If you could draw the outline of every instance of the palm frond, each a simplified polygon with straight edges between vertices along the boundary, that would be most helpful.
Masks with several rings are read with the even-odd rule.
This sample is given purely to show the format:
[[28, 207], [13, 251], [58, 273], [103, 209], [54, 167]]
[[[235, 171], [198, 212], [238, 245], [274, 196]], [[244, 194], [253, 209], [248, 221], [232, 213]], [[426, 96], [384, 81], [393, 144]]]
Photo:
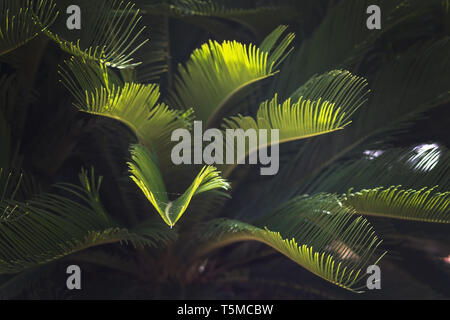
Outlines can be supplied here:
[[115, 68], [132, 68], [140, 63], [133, 63], [132, 55], [148, 41], [148, 39], [137, 44], [138, 39], [145, 27], [138, 28], [141, 19], [139, 11], [134, 9], [135, 5], [129, 1], [118, 0], [108, 1], [101, 0], [87, 5], [90, 8], [83, 11], [83, 20], [86, 25], [81, 28], [81, 34], [79, 38], [67, 40], [74, 36], [70, 33], [66, 33], [67, 38], [49, 30], [44, 31], [48, 37], [57, 43], [62, 49], [71, 54], [86, 59], [96, 61]]
[[136, 145], [131, 149], [132, 157], [132, 162], [129, 163], [131, 177], [167, 224], [171, 227], [173, 227], [186, 210], [193, 197], [199, 194], [216, 189], [228, 189], [229, 185], [225, 180], [221, 178], [218, 171], [213, 166], [205, 166], [199, 173], [187, 190], [179, 197], [175, 201], [170, 201], [155, 157], [148, 149], [141, 145]]
[[[386, 149], [390, 147], [390, 142], [400, 133], [405, 133], [415, 121], [432, 108], [447, 102], [449, 98], [448, 90], [449, 86], [449, 78], [444, 75], [448, 73], [450, 65], [444, 57], [448, 52], [450, 43], [447, 36], [440, 40], [431, 42], [425, 46], [421, 45], [409, 52], [391, 61], [384, 62], [378, 69], [377, 74], [371, 84], [373, 92], [367, 105], [354, 116], [352, 126], [333, 135], [323, 135], [297, 151], [297, 155], [290, 158], [290, 165], [283, 168], [290, 168], [289, 177], [297, 176], [295, 186], [284, 184], [289, 191], [301, 184], [308, 183], [315, 180], [315, 176], [319, 175], [331, 165], [344, 156], [354, 155], [356, 151], [363, 152], [363, 143], [375, 143], [377, 148]], [[408, 185], [402, 180], [361, 187], [365, 188], [400, 184]], [[419, 189], [425, 186], [442, 185], [443, 181], [410, 187]], [[387, 175], [381, 174], [378, 178], [387, 177]], [[411, 175], [412, 180], [418, 175]], [[395, 170], [390, 173], [396, 175]], [[347, 188], [353, 187], [350, 183]], [[339, 190], [340, 193], [347, 190]]]
[[206, 224], [202, 229], [197, 231], [202, 233], [200, 245], [197, 252], [198, 257], [232, 243], [244, 241], [258, 241], [270, 246], [314, 274], [336, 285], [350, 290], [357, 291], [361, 290], [361, 281], [365, 278], [367, 265], [376, 264], [381, 257], [375, 258], [375, 252], [381, 241], [377, 237], [367, 220], [360, 217], [355, 218], [352, 210], [342, 206], [336, 201], [331, 201], [330, 196], [323, 196], [304, 199], [297, 198], [287, 203], [258, 223], [259, 227], [235, 220], [221, 219], [214, 220]]
[[347, 114], [334, 104], [320, 99], [316, 101], [307, 100], [302, 97], [295, 103], [291, 103], [290, 98], [282, 103], [284, 104], [279, 104], [277, 95], [270, 101], [262, 102], [255, 119], [251, 117], [239, 115], [225, 120], [225, 128], [234, 129], [241, 128], [245, 130], [252, 129], [259, 130], [263, 129], [268, 130], [275, 129], [279, 130], [280, 143], [295, 140], [302, 139], [342, 129], [352, 121], [348, 120]]
[[[328, 101], [324, 101], [320, 98], [316, 101], [306, 100], [301, 96], [296, 103], [291, 103], [291, 99], [284, 101], [283, 104], [279, 104], [277, 95], [270, 102], [266, 101], [261, 104], [256, 116], [256, 120], [249, 116], [244, 116], [240, 115], [224, 120], [224, 130], [234, 129], [235, 134], [245, 139], [246, 132], [250, 129], [255, 131], [266, 130], [268, 136], [266, 141], [258, 144], [258, 149], [269, 146], [273, 143], [272, 139], [271, 130], [275, 129], [278, 130], [278, 143], [283, 143], [296, 140], [304, 139], [337, 131], [342, 129], [350, 123], [349, 116], [341, 107]], [[247, 148], [245, 151], [245, 157], [258, 150]], [[230, 149], [234, 144], [234, 140], [227, 139], [225, 143], [230, 144]], [[234, 167], [229, 167], [226, 172], [227, 175]], [[243, 159], [238, 159], [237, 163]]]
[[21, 46], [32, 39], [45, 30], [54, 22], [58, 14], [54, 0], [0, 0], [0, 56], [5, 54]]
[[292, 94], [291, 99], [295, 100], [301, 97], [314, 101], [321, 99], [335, 104], [345, 111], [349, 117], [364, 104], [368, 99], [369, 91], [367, 80], [361, 77], [356, 76], [345, 70], [333, 70], [320, 75], [314, 76], [301, 86]]
[[309, 39], [303, 42], [300, 48], [294, 52], [281, 70], [280, 76], [275, 81], [273, 92], [277, 92], [283, 97], [290, 97], [297, 87], [315, 74], [338, 68], [351, 68], [361, 62], [365, 55], [374, 45], [378, 39], [398, 25], [423, 13], [439, 1], [434, 0], [426, 1], [382, 0], [377, 2], [383, 9], [383, 26], [381, 30], [369, 30], [366, 26], [366, 8], [374, 3], [368, 0], [350, 0], [336, 3], [329, 11], [322, 22]]
[[446, 36], [437, 41], [431, 41], [423, 45], [419, 45], [400, 58], [382, 65], [371, 85], [374, 93], [367, 108], [355, 121], [358, 125], [357, 129], [359, 135], [375, 136], [385, 140], [400, 132], [404, 132], [409, 129], [414, 122], [421, 118], [426, 111], [450, 101], [450, 79], [447, 75], [450, 70], [450, 62], [445, 58], [450, 51], [450, 37]]
[[191, 107], [195, 110], [197, 117], [204, 121], [215, 118], [214, 114], [222, 111], [226, 106], [228, 100], [248, 86], [273, 75], [275, 71], [274, 67], [283, 55], [289, 44], [294, 38], [293, 34], [286, 35], [277, 47], [269, 47], [269, 44], [273, 46], [278, 38], [284, 33], [286, 27], [279, 27], [269, 36], [270, 40], [263, 42], [265, 51], [252, 44], [247, 45], [234, 41], [226, 41], [221, 44], [215, 41], [211, 41], [193, 52], [186, 66], [179, 65], [179, 75], [176, 79], [173, 99], [179, 105]]
[[[355, 160], [349, 160], [337, 163], [331, 166], [319, 175], [312, 177], [311, 180], [304, 183], [299, 191], [303, 193], [331, 192], [344, 193], [351, 187], [358, 190], [363, 189], [371, 189], [382, 185], [387, 186], [400, 184], [406, 188], [417, 189], [421, 189], [427, 186], [433, 186], [438, 185], [437, 191], [444, 191], [450, 188], [449, 180], [450, 166], [450, 152], [446, 149], [441, 147], [430, 149], [420, 153], [417, 152], [417, 148], [396, 148], [384, 150], [372, 151], [365, 151], [369, 153]], [[371, 153], [379, 153], [376, 157], [369, 154]]]
[[159, 86], [155, 84], [145, 84], [127, 83], [123, 84], [101, 64], [91, 63], [83, 59], [73, 58], [65, 63], [69, 70], [62, 68], [60, 71], [64, 84], [76, 99], [76, 107], [85, 112], [93, 114], [112, 118], [122, 122], [132, 130], [141, 143], [145, 144], [148, 148], [155, 149], [159, 157], [167, 160], [170, 152], [167, 147], [172, 131], [179, 128], [189, 128], [191, 110], [184, 112], [177, 110], [173, 110], [163, 103], [158, 103], [160, 95]]
[[436, 192], [434, 188], [423, 188], [419, 190], [405, 189], [400, 186], [392, 186], [387, 188], [380, 187], [373, 189], [365, 189], [354, 193], [350, 190], [342, 199], [344, 204], [353, 207], [359, 214], [366, 215], [427, 222], [442, 223], [450, 223], [450, 192]]
[[90, 178], [85, 170], [80, 175], [81, 186], [62, 184], [57, 186], [60, 192], [65, 192], [66, 196], [58, 194], [41, 194], [28, 201], [24, 202], [4, 198], [0, 203], [0, 238], [0, 273], [16, 273], [28, 268], [46, 263], [85, 249], [95, 246], [113, 243], [130, 243], [136, 246], [155, 245], [155, 241], [162, 243], [166, 238], [156, 235], [132, 233], [114, 223], [104, 210], [99, 200], [99, 190], [101, 179], [96, 180], [92, 170]]

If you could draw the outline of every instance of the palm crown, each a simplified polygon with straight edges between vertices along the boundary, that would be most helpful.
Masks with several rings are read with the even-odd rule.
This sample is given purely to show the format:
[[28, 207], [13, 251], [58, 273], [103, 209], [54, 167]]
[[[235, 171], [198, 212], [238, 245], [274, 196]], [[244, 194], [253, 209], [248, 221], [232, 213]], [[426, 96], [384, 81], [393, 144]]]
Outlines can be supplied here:
[[[295, 264], [328, 282], [356, 293], [366, 290], [367, 267], [389, 256], [390, 241], [397, 241], [388, 231], [398, 219], [439, 224], [450, 223], [448, 182], [449, 152], [443, 145], [418, 153], [416, 148], [397, 147], [395, 143], [425, 113], [449, 103], [449, 37], [444, 31], [421, 45], [410, 35], [414, 43], [388, 57], [379, 48], [389, 33], [401, 37], [400, 26], [417, 24], [438, 13], [447, 12], [441, 1], [382, 1], [384, 20], [383, 30], [371, 31], [365, 28], [365, 8], [373, 1], [345, 0], [332, 6], [326, 1], [296, 2], [286, 1], [257, 8], [227, 1], [96, 1], [95, 6], [86, 1], [79, 1], [84, 14], [82, 30], [71, 31], [65, 28], [65, 1], [43, 0], [0, 0], [0, 91], [0, 213], [0, 271], [3, 281], [0, 291], [5, 297], [20, 294], [28, 279], [38, 279], [60, 263], [71, 261], [87, 263], [93, 268], [105, 267], [133, 280], [130, 290], [142, 287], [154, 297], [161, 296], [160, 288], [175, 283], [184, 288], [212, 282], [218, 288], [234, 281], [265, 279], [271, 285], [311, 291], [291, 270], [288, 275], [272, 276]], [[193, 120], [201, 120], [206, 128], [235, 129], [279, 129], [281, 171], [273, 177], [258, 177], [253, 167], [233, 164], [203, 165], [174, 165], [171, 160], [171, 133], [177, 129], [192, 130]], [[192, 34], [210, 34], [200, 46], [191, 39], [192, 52], [175, 67], [171, 50], [186, 43], [169, 29], [169, 23], [193, 25]], [[38, 104], [55, 105], [41, 117], [33, 118], [30, 106]], [[26, 127], [34, 123], [39, 134], [31, 136]], [[384, 246], [376, 225], [389, 241]], [[79, 183], [72, 179], [74, 170], [79, 173]], [[268, 261], [264, 272], [259, 261]], [[292, 260], [288, 265], [282, 255]]]

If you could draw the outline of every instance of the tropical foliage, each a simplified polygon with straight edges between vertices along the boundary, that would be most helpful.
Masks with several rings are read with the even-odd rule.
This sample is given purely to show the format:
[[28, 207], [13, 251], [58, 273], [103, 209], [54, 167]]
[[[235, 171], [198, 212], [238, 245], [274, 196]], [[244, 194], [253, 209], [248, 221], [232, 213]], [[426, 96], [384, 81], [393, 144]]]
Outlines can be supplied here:
[[[358, 0], [265, 1], [263, 8], [254, 1], [194, 0], [77, 1], [83, 13], [81, 30], [66, 29], [66, 8], [74, 3], [64, 0], [0, 0], [0, 297], [89, 298], [93, 297], [148, 298], [260, 298], [351, 297], [366, 290], [367, 267], [379, 264], [389, 284], [384, 297], [450, 296], [450, 274], [444, 259], [450, 252], [448, 225], [450, 221], [448, 126], [443, 112], [450, 102], [450, 50], [448, 1], [375, 0], [383, 10], [382, 30], [366, 29], [366, 7], [375, 1]], [[279, 129], [280, 172], [272, 177], [260, 177], [257, 166], [232, 164], [204, 165], [175, 165], [171, 160], [172, 132], [177, 129], [192, 130], [194, 121], [202, 121], [206, 129]], [[78, 263], [92, 280], [82, 293], [65, 290], [66, 266]], [[407, 261], [423, 257], [429, 269], [414, 270]], [[442, 275], [441, 281], [424, 280], [423, 272]]]

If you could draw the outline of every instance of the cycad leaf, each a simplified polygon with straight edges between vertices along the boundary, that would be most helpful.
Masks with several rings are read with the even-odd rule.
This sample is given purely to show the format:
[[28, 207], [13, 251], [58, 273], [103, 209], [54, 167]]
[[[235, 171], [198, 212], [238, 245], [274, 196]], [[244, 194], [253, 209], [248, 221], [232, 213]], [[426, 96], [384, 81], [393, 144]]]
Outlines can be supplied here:
[[[83, 21], [88, 25], [81, 27], [81, 36], [77, 39], [69, 40], [64, 37], [49, 30], [46, 30], [46, 34], [64, 50], [71, 54], [82, 58], [96, 61], [111, 67], [120, 68], [129, 68], [137, 65], [140, 63], [133, 63], [132, 55], [149, 40], [148, 39], [137, 44], [138, 39], [145, 27], [139, 28], [139, 23], [141, 19], [139, 10], [135, 10], [135, 6], [132, 2], [119, 0], [107, 1], [102, 0], [86, 5], [90, 8], [83, 11]], [[67, 37], [71, 37], [72, 33], [67, 33]]]
[[289, 57], [289, 61], [281, 68], [280, 76], [276, 78], [273, 92], [277, 92], [283, 97], [290, 96], [299, 85], [315, 74], [338, 68], [346, 68], [350, 69], [362, 60], [365, 54], [369, 52], [379, 38], [397, 26], [422, 14], [439, 1], [435, 0], [424, 1], [418, 0], [380, 0], [376, 2], [383, 10], [383, 27], [379, 30], [369, 30], [366, 26], [367, 18], [366, 9], [375, 2], [369, 0], [348, 0], [334, 3], [329, 8], [325, 17], [309, 38]]
[[[256, 116], [256, 120], [249, 116], [236, 116], [224, 120], [224, 130], [233, 129], [236, 135], [244, 140], [246, 132], [250, 129], [260, 133], [260, 130], [267, 130], [267, 143], [259, 141], [257, 148], [266, 147], [272, 143], [271, 129], [278, 129], [278, 143], [281, 143], [308, 138], [319, 135], [325, 134], [342, 129], [351, 122], [346, 113], [338, 106], [332, 103], [320, 99], [316, 101], [306, 100], [301, 96], [296, 103], [291, 103], [291, 99], [284, 101], [283, 104], [278, 104], [278, 98], [277, 95], [270, 101], [266, 101], [261, 104]], [[232, 148], [234, 143], [233, 139], [226, 139], [227, 148]], [[245, 156], [258, 150], [248, 147], [245, 151]], [[225, 177], [236, 166], [228, 166]], [[235, 163], [240, 163], [241, 158]]]
[[141, 235], [137, 233], [131, 233], [127, 230], [116, 225], [105, 212], [99, 200], [99, 188], [101, 180], [95, 181], [93, 173], [89, 176], [84, 171], [80, 176], [82, 187], [64, 184], [58, 186], [61, 192], [69, 193], [69, 197], [55, 194], [45, 194], [39, 195], [28, 201], [24, 202], [11, 199], [3, 199], [0, 203], [0, 273], [15, 273], [31, 267], [49, 262], [93, 246], [122, 242], [129, 242], [136, 246], [141, 245], [151, 245], [165, 238], [155, 234], [150, 237], [148, 232]]
[[292, 94], [291, 99], [295, 100], [301, 97], [304, 97], [310, 100], [315, 101], [319, 99], [325, 100], [334, 103], [347, 113], [348, 118], [350, 116], [367, 101], [370, 90], [367, 88], [368, 84], [365, 78], [356, 76], [345, 70], [333, 70], [320, 75], [314, 76], [299, 88]]
[[139, 187], [166, 223], [171, 227], [173, 227], [186, 210], [192, 198], [201, 193], [216, 189], [228, 189], [229, 185], [225, 180], [221, 178], [218, 171], [213, 166], [205, 166], [200, 172], [187, 190], [174, 201], [170, 201], [155, 157], [148, 149], [141, 145], [135, 145], [132, 149], [132, 160], [129, 164], [132, 179]]
[[239, 115], [225, 120], [225, 128], [236, 129], [241, 128], [245, 130], [249, 129], [262, 130], [278, 129], [279, 133], [280, 143], [306, 138], [335, 131], [343, 128], [350, 123], [346, 114], [342, 109], [332, 103], [320, 99], [316, 101], [306, 100], [301, 96], [296, 103], [291, 103], [291, 99], [284, 101], [283, 104], [279, 104], [277, 95], [270, 101], [266, 101], [261, 104], [256, 116], [256, 121], [253, 117]]
[[352, 207], [360, 214], [416, 221], [440, 223], [450, 223], [450, 192], [435, 192], [435, 188], [423, 188], [419, 190], [408, 189], [404, 189], [399, 186], [394, 186], [387, 188], [380, 187], [373, 189], [367, 189], [354, 193], [350, 191], [347, 195], [343, 197], [343, 202]]
[[351, 187], [357, 190], [375, 188], [379, 186], [388, 186], [400, 184], [405, 188], [417, 190], [427, 186], [434, 186], [438, 185], [436, 191], [444, 191], [450, 189], [450, 151], [443, 147], [438, 147], [419, 152], [417, 147], [410, 149], [396, 148], [384, 150], [368, 150], [364, 152], [367, 154], [360, 158], [344, 161], [337, 163], [326, 170], [319, 175], [311, 178], [301, 186], [298, 192], [303, 193], [312, 193], [325, 192], [344, 193]]
[[347, 289], [357, 291], [366, 274], [366, 269], [368, 265], [377, 263], [380, 258], [375, 258], [375, 251], [381, 242], [374, 233], [372, 228], [364, 218], [355, 217], [351, 210], [341, 206], [336, 202], [330, 202], [327, 195], [314, 198], [304, 199], [295, 199], [286, 204], [259, 224], [267, 225], [264, 227], [258, 227], [236, 220], [218, 219], [206, 224], [200, 231], [203, 235], [197, 255], [199, 257], [213, 250], [235, 242], [248, 241], [257, 241], [269, 245], [314, 274], [334, 284]]
[[47, 29], [55, 20], [58, 14], [53, 0], [0, 0], [0, 55], [5, 54], [19, 47], [35, 37], [41, 32]]
[[[290, 165], [283, 168], [291, 168], [290, 177], [295, 176], [299, 179], [294, 179], [297, 185], [315, 180], [315, 176], [320, 174], [334, 162], [343, 157], [349, 157], [349, 152], [364, 151], [361, 144], [369, 142], [375, 143], [377, 148], [389, 146], [395, 136], [400, 133], [404, 134], [418, 118], [433, 107], [447, 102], [449, 97], [448, 91], [450, 78], [445, 76], [448, 72], [450, 65], [449, 60], [444, 58], [450, 47], [450, 42], [447, 36], [442, 39], [418, 46], [404, 54], [377, 67], [378, 71], [370, 85], [373, 90], [373, 94], [367, 106], [353, 118], [352, 126], [336, 134], [319, 137], [304, 147], [291, 161]], [[403, 179], [366, 186], [348, 184], [344, 190], [338, 190], [343, 193], [353, 186], [359, 189], [400, 184], [410, 187]], [[444, 177], [438, 182], [427, 183], [420, 186], [410, 186], [417, 189], [427, 186], [442, 185], [446, 184]], [[379, 174], [379, 179], [390, 178], [397, 173], [393, 170], [389, 175]], [[416, 173], [410, 178], [420, 181]], [[323, 191], [337, 192], [337, 190], [324, 189]], [[292, 190], [292, 185], [285, 188]]]
[[193, 52], [186, 66], [179, 65], [179, 76], [176, 80], [176, 89], [173, 97], [175, 102], [180, 105], [194, 108], [196, 115], [205, 122], [226, 106], [228, 100], [246, 87], [274, 74], [274, 67], [283, 55], [295, 35], [289, 33], [276, 48], [272, 47], [276, 44], [275, 38], [279, 38], [286, 28], [281, 26], [270, 35], [271, 39], [264, 42], [264, 51], [252, 44], [247, 45], [234, 41], [226, 41], [221, 44], [215, 41], [211, 41]]
[[133, 131], [141, 143], [156, 151], [161, 160], [168, 164], [170, 152], [170, 137], [174, 129], [190, 127], [190, 110], [185, 112], [171, 109], [163, 103], [158, 103], [160, 95], [159, 86], [155, 84], [146, 84], [127, 83], [123, 84], [112, 74], [108, 72], [107, 68], [97, 63], [92, 63], [83, 59], [73, 58], [65, 63], [71, 71], [62, 68], [60, 70], [64, 84], [77, 100], [76, 107], [85, 112], [108, 117], [121, 121]]

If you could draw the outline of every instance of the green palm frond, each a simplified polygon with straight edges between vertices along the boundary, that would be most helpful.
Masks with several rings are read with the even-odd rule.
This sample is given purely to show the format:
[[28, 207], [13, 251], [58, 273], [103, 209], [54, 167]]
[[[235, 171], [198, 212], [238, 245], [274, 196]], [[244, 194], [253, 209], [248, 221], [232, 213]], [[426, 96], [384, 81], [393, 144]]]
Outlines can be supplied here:
[[225, 180], [221, 178], [218, 171], [213, 166], [205, 166], [199, 173], [187, 190], [179, 197], [175, 201], [170, 201], [155, 157], [148, 149], [141, 145], [136, 145], [131, 149], [132, 157], [132, 161], [129, 165], [132, 180], [137, 184], [147, 198], [158, 212], [164, 221], [172, 228], [186, 210], [193, 197], [199, 194], [216, 189], [228, 189], [229, 185]]
[[374, 3], [369, 0], [349, 0], [338, 2], [328, 10], [327, 14], [321, 23], [310, 37], [291, 55], [286, 63], [281, 69], [280, 75], [275, 81], [274, 92], [278, 92], [283, 97], [291, 95], [296, 89], [299, 84], [305, 81], [315, 74], [338, 68], [351, 68], [359, 63], [375, 44], [377, 40], [397, 26], [423, 13], [440, 0], [421, 1], [387, 0], [380, 0], [377, 4], [383, 8], [383, 26], [381, 30], [369, 30], [366, 26], [367, 17], [365, 13], [367, 8]]
[[[106, 1], [96, 1], [95, 6], [90, 4], [89, 10], [83, 10], [84, 17], [83, 21], [87, 21], [89, 16], [89, 26], [84, 26], [81, 30], [82, 34], [79, 39], [69, 40], [60, 35], [49, 30], [45, 31], [48, 36], [59, 45], [62, 49], [71, 54], [86, 59], [96, 61], [115, 68], [132, 68], [140, 63], [133, 63], [132, 55], [148, 41], [148, 39], [139, 43], [137, 42], [145, 27], [139, 28], [139, 23], [141, 19], [139, 10], [135, 10], [133, 2], [120, 0]], [[71, 37], [70, 33], [66, 36]]]
[[450, 152], [446, 148], [438, 147], [427, 150], [418, 154], [416, 148], [408, 149], [400, 148], [396, 148], [384, 150], [372, 151], [380, 153], [377, 157], [370, 156], [370, 152], [362, 158], [340, 162], [332, 166], [317, 176], [312, 177], [311, 181], [305, 182], [300, 191], [306, 193], [329, 192], [344, 193], [351, 187], [357, 190], [366, 189], [371, 189], [379, 186], [401, 184], [404, 188], [419, 189], [428, 186], [433, 186], [438, 185], [437, 191], [442, 191], [447, 190], [450, 186], [449, 171], [450, 173]]
[[342, 199], [344, 204], [351, 206], [360, 214], [408, 220], [439, 223], [450, 223], [450, 192], [436, 192], [434, 188], [423, 188], [419, 190], [408, 189], [404, 189], [399, 186], [393, 186], [388, 188], [378, 187], [380, 188], [362, 190], [354, 193], [350, 190]]
[[191, 110], [184, 112], [177, 110], [173, 110], [163, 103], [158, 103], [160, 96], [159, 86], [155, 84], [145, 84], [127, 83], [123, 84], [101, 64], [91, 63], [83, 59], [73, 58], [65, 63], [69, 70], [61, 68], [60, 72], [64, 84], [76, 99], [76, 107], [85, 112], [93, 114], [112, 118], [122, 122], [133, 131], [141, 143], [145, 144], [148, 148], [155, 149], [160, 158], [171, 154], [167, 147], [172, 131], [179, 128], [189, 128]]
[[[351, 116], [367, 101], [367, 97], [370, 91], [367, 87], [367, 81], [363, 78], [355, 76], [344, 70], [334, 70], [324, 74], [313, 77], [302, 86], [294, 93], [292, 98], [287, 99], [283, 104], [279, 106], [277, 94], [271, 101], [262, 102], [255, 119], [239, 115], [225, 120], [225, 129], [266, 129], [270, 135], [270, 129], [279, 129], [279, 143], [308, 138], [342, 129], [350, 123]], [[226, 177], [233, 168], [232, 166], [224, 172]], [[246, 150], [246, 156], [254, 150]], [[236, 134], [245, 134], [238, 130]], [[290, 101], [297, 101], [295, 104]]]
[[450, 51], [450, 37], [446, 36], [437, 41], [432, 41], [418, 45], [397, 60], [388, 62], [380, 67], [374, 81], [370, 83], [374, 93], [367, 108], [356, 121], [359, 136], [366, 135], [386, 140], [396, 134], [404, 132], [428, 111], [435, 107], [450, 102], [450, 77], [447, 76], [450, 71], [450, 63], [446, 57]]
[[230, 129], [236, 129], [241, 128], [245, 130], [252, 129], [258, 130], [265, 129], [265, 130], [278, 129], [279, 133], [280, 143], [295, 140], [302, 139], [342, 129], [350, 123], [346, 114], [339, 107], [332, 103], [320, 99], [317, 101], [306, 100], [301, 96], [296, 103], [291, 103], [291, 99], [284, 101], [283, 104], [279, 104], [277, 95], [270, 101], [266, 101], [262, 103], [257, 113], [256, 120], [252, 117], [239, 115], [225, 120], [225, 128]]
[[270, 246], [311, 272], [324, 279], [338, 286], [355, 291], [360, 290], [361, 282], [366, 276], [367, 265], [376, 264], [382, 256], [375, 258], [377, 248], [381, 242], [377, 237], [369, 223], [361, 217], [355, 217], [352, 210], [339, 205], [336, 201], [324, 200], [324, 195], [319, 197], [306, 199], [295, 199], [287, 203], [258, 224], [266, 227], [258, 227], [236, 220], [220, 219], [209, 222], [198, 232], [202, 232], [200, 246], [197, 253], [199, 257], [211, 251], [236, 242], [247, 241], [258, 241]]
[[[376, 143], [376, 148], [388, 148], [393, 140], [397, 138], [399, 134], [404, 134], [424, 113], [432, 108], [450, 101], [448, 90], [450, 83], [447, 74], [450, 66], [449, 61], [445, 57], [449, 51], [450, 42], [448, 37], [444, 37], [440, 40], [431, 42], [424, 45], [420, 44], [396, 59], [385, 62], [377, 69], [374, 79], [370, 84], [373, 93], [367, 105], [354, 116], [352, 125], [338, 134], [326, 135], [312, 141], [299, 152], [303, 153], [291, 158], [291, 167], [299, 167], [297, 184], [314, 181], [316, 175], [320, 174], [339, 159], [357, 151], [363, 152], [368, 143]], [[382, 185], [386, 186], [400, 184], [410, 187], [402, 177], [400, 181], [382, 182], [375, 185], [361, 186], [361, 188], [370, 188]], [[445, 178], [438, 182], [429, 183], [419, 186], [410, 186], [418, 190], [425, 186], [443, 185]], [[359, 185], [343, 184], [347, 189], [330, 191], [343, 193], [353, 186], [359, 189]], [[397, 176], [393, 169], [390, 175], [380, 174], [379, 179]], [[409, 177], [420, 181], [416, 173]], [[319, 190], [328, 192], [328, 188]]]
[[195, 110], [196, 114], [201, 120], [206, 121], [211, 118], [217, 118], [214, 114], [223, 111], [231, 97], [237, 94], [245, 88], [275, 74], [274, 68], [279, 60], [283, 58], [286, 50], [294, 38], [294, 34], [289, 34], [279, 41], [278, 45], [274, 48], [276, 40], [280, 38], [287, 28], [283, 26], [274, 30], [272, 34], [268, 36], [270, 40], [263, 42], [264, 51], [252, 44], [247, 45], [234, 41], [226, 41], [221, 44], [215, 41], [211, 41], [193, 52], [186, 66], [179, 65], [179, 75], [176, 79], [174, 101], [179, 105], [191, 107]]
[[[296, 103], [291, 103], [291, 99], [284, 101], [283, 104], [279, 104], [277, 95], [270, 101], [266, 101], [261, 104], [256, 116], [256, 120], [249, 116], [244, 116], [240, 115], [224, 120], [224, 130], [231, 129], [235, 129], [235, 134], [245, 139], [246, 131], [250, 129], [255, 130], [266, 130], [268, 136], [267, 141], [258, 143], [258, 149], [272, 145], [272, 140], [271, 129], [278, 129], [278, 143], [283, 143], [296, 140], [304, 139], [336, 131], [342, 129], [351, 122], [347, 113], [340, 107], [328, 101], [322, 101], [320, 97], [317, 101], [306, 100], [301, 96]], [[244, 151], [246, 157], [255, 150], [248, 148]], [[233, 145], [234, 141], [227, 139], [226, 143]], [[231, 166], [226, 172], [228, 174], [235, 166]]]
[[87, 59], [72, 56], [69, 60], [64, 61], [65, 66], [59, 66], [58, 72], [62, 78], [61, 82], [70, 92], [76, 100], [75, 106], [80, 109], [85, 109], [89, 108], [86, 104], [86, 100], [92, 95], [104, 88], [111, 90], [113, 87], [117, 87], [123, 85], [123, 82], [103, 64]]
[[53, 0], [0, 0], [0, 55], [5, 54], [21, 46], [32, 39], [45, 30], [53, 23], [57, 16], [56, 6]]
[[24, 202], [4, 198], [0, 203], [0, 255], [0, 273], [15, 273], [31, 267], [49, 262], [82, 250], [95, 246], [113, 243], [130, 243], [136, 246], [151, 245], [163, 242], [166, 238], [154, 233], [149, 237], [150, 231], [142, 234], [133, 233], [115, 224], [104, 210], [99, 200], [99, 190], [101, 179], [96, 180], [92, 170], [90, 178], [85, 170], [80, 175], [81, 186], [62, 184], [57, 186], [60, 192], [65, 192], [69, 196], [63, 196], [59, 194], [41, 194], [28, 201]]
[[334, 103], [347, 113], [348, 118], [368, 100], [369, 91], [367, 80], [361, 77], [356, 76], [345, 70], [333, 70], [317, 76], [314, 76], [301, 86], [292, 94], [291, 99], [295, 100], [301, 97], [314, 101], [321, 99]]

